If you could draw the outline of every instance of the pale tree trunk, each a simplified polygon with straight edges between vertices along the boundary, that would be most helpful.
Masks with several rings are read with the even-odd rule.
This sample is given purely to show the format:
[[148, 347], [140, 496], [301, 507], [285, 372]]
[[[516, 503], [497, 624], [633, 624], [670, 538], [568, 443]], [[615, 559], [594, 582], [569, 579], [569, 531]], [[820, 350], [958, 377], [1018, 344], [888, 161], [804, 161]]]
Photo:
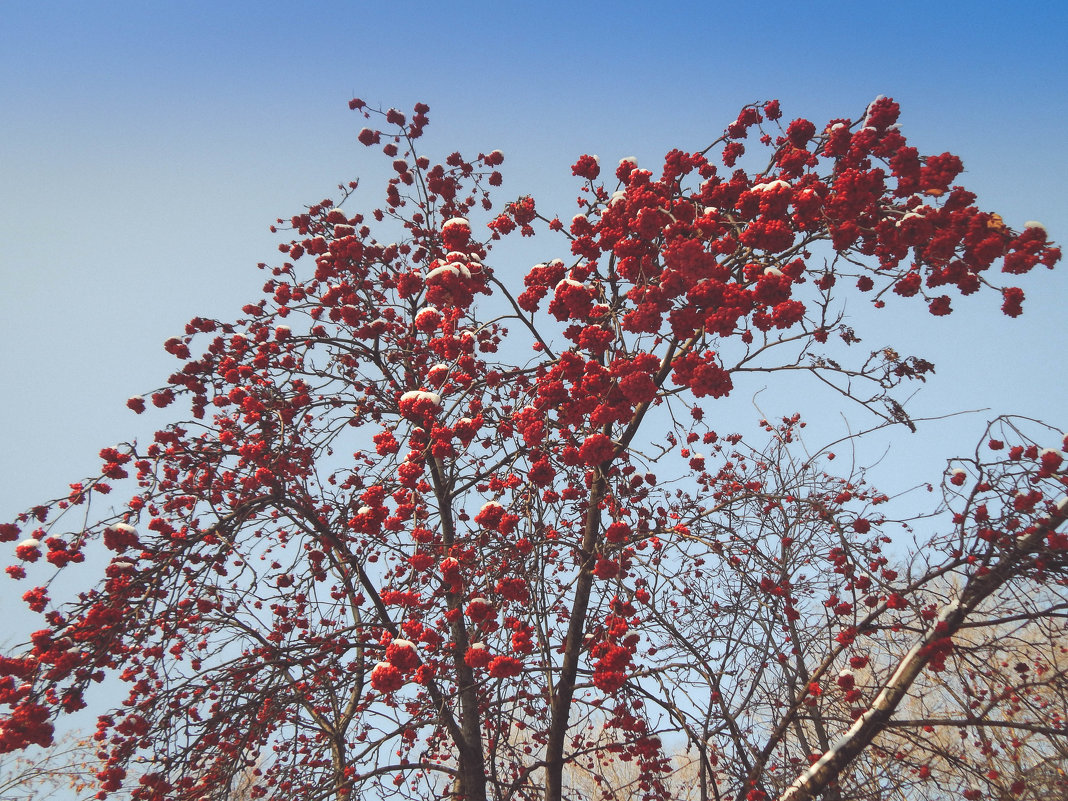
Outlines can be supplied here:
[[912, 685], [931, 659], [931, 645], [937, 640], [951, 637], [958, 632], [968, 616], [987, 598], [1010, 580], [1023, 562], [1041, 548], [1046, 537], [1064, 523], [1068, 512], [1068, 497], [1061, 500], [1052, 516], [1036, 526], [1033, 531], [1017, 540], [1016, 549], [1006, 555], [984, 575], [974, 577], [962, 590], [960, 599], [944, 608], [921, 640], [910, 649], [870, 707], [821, 758], [804, 771], [781, 796], [781, 801], [809, 801], [824, 792], [846, 766], [865, 749], [884, 728]]

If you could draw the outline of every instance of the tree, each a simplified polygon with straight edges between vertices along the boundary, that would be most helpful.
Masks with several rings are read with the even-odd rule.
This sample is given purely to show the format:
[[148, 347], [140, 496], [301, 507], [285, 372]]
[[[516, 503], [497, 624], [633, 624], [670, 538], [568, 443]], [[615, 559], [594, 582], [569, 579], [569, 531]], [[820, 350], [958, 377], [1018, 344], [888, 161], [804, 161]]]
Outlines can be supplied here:
[[[0, 801], [68, 801], [90, 799], [96, 797], [98, 768], [96, 756], [98, 748], [92, 737], [80, 736], [74, 732], [66, 732], [45, 748], [36, 747], [24, 752], [10, 752], [0, 755]], [[249, 768], [234, 783], [225, 797], [226, 801], [252, 801], [251, 789], [255, 784]], [[129, 792], [113, 792], [108, 795], [113, 801], [130, 798]], [[137, 771], [142, 773], [146, 766], [138, 764]]]
[[1058, 725], [1049, 725], [1050, 711], [1062, 708], [1068, 681], [1066, 671], [1066, 644], [1062, 613], [1027, 621], [1019, 619], [1002, 622], [994, 637], [975, 638], [966, 630], [956, 637], [952, 668], [937, 674], [928, 673], [918, 680], [886, 739], [891, 753], [907, 753], [910, 757], [889, 763], [897, 766], [912, 762], [913, 798], [942, 798], [943, 789], [955, 774], [968, 773], [970, 783], [987, 788], [989, 797], [1000, 799], [1021, 798], [1024, 784], [1029, 798], [1062, 798], [1068, 791], [1066, 742]]
[[96, 770], [94, 766], [96, 749], [91, 740], [67, 734], [59, 738], [45, 750], [35, 749], [38, 753], [7, 753], [0, 756], [0, 800], [5, 801], [42, 801], [72, 797], [91, 798], [94, 792], [93, 786]]
[[[624, 761], [636, 766], [629, 797], [664, 798], [675, 750], [690, 754], [693, 798], [909, 797], [926, 766], [960, 783], [976, 780], [970, 746], [955, 749], [925, 730], [1023, 732], [1062, 746], [1066, 713], [1061, 669], [981, 672], [1001, 653], [998, 632], [1062, 634], [1066, 571], [1063, 437], [1037, 422], [999, 418], [977, 450], [944, 475], [942, 503], [905, 513], [857, 467], [837, 477], [831, 450], [803, 451], [799, 416], [760, 422], [765, 443], [712, 427], [718, 403], [750, 374], [808, 375], [879, 426], [912, 426], [899, 388], [928, 378], [934, 365], [886, 346], [865, 351], [841, 301], [856, 294], [881, 308], [921, 298], [936, 317], [951, 313], [950, 286], [963, 295], [999, 293], [1003, 313], [1019, 316], [1024, 292], [996, 281], [1060, 259], [1040, 224], [1012, 228], [954, 183], [963, 166], [951, 153], [922, 157], [899, 132], [897, 103], [880, 97], [857, 119], [782, 124], [778, 101], [749, 106], [702, 152], [670, 151], [659, 176], [624, 158], [606, 182], [595, 156], [578, 158], [579, 213], [569, 221], [546, 217], [526, 195], [494, 210], [500, 152], [433, 163], [418, 150], [429, 108], [418, 104], [412, 117], [351, 102], [372, 124], [357, 137], [393, 162], [384, 205], [365, 216], [347, 207], [356, 182], [288, 221], [294, 235], [257, 300], [234, 322], [196, 318], [164, 347], [183, 364], [150, 399], [160, 409], [186, 399], [192, 418], [160, 429], [151, 443], [104, 448], [102, 471], [0, 528], [21, 561], [6, 572], [37, 583], [23, 597], [46, 621], [23, 650], [1, 660], [2, 751], [51, 742], [54, 716], [82, 708], [93, 684], [117, 675], [129, 697], [98, 721], [101, 797], [122, 786], [130, 762], [142, 759], [135, 799], [221, 799], [251, 771], [255, 798], [369, 798], [560, 799], [574, 795], [564, 779]], [[513, 232], [532, 236], [537, 229], [563, 248], [518, 279], [491, 259], [491, 247]], [[123, 478], [137, 483], [131, 498], [104, 514], [90, 514]], [[903, 557], [886, 548], [897, 526], [915, 526], [918, 546]], [[751, 136], [768, 159], [747, 172], [739, 166]], [[968, 799], [1001, 786], [990, 777], [960, 787]], [[94, 586], [91, 566], [103, 557], [106, 574]]]

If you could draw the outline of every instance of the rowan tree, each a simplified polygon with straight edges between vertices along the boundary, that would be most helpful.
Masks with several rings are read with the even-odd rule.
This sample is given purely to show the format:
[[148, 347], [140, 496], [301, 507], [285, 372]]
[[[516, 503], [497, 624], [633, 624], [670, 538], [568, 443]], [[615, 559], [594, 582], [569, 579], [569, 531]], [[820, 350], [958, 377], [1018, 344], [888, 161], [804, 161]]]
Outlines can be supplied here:
[[70, 733], [59, 737], [45, 750], [38, 748], [28, 752], [10, 752], [0, 756], [0, 799], [7, 801], [46, 801], [74, 797], [81, 799], [92, 798], [96, 770], [94, 766], [96, 748], [90, 738], [78, 738]]
[[[150, 442], [104, 448], [101, 471], [0, 528], [18, 558], [7, 574], [32, 585], [23, 598], [46, 622], [22, 650], [0, 660], [0, 750], [51, 742], [55, 717], [89, 704], [94, 684], [117, 676], [129, 695], [98, 722], [101, 799], [130, 780], [134, 799], [217, 799], [251, 771], [255, 798], [316, 800], [358, 797], [564, 799], [568, 765], [588, 772], [616, 760], [637, 766], [630, 797], [665, 798], [673, 751], [690, 749], [700, 798], [874, 797], [893, 780], [903, 789], [933, 762], [971, 799], [1001, 785], [976, 786], [971, 744], [953, 752], [920, 732], [949, 725], [980, 739], [990, 726], [1061, 738], [1066, 714], [1059, 669], [983, 674], [1007, 625], [1059, 634], [1065, 577], [1063, 436], [1032, 421], [998, 420], [978, 450], [938, 478], [944, 501], [905, 515], [856, 468], [836, 476], [830, 450], [800, 450], [801, 418], [761, 421], [761, 438], [743, 438], [716, 408], [749, 374], [805, 374], [878, 426], [911, 426], [901, 388], [931, 376], [932, 363], [887, 344], [865, 347], [842, 301], [870, 299], [873, 315], [921, 301], [939, 318], [951, 314], [950, 291], [1019, 316], [1024, 296], [1014, 278], [1060, 258], [1040, 224], [1012, 227], [955, 182], [963, 167], [953, 154], [921, 156], [898, 129], [898, 104], [880, 97], [858, 119], [783, 122], [778, 101], [749, 106], [703, 151], [671, 150], [655, 172], [624, 158], [608, 176], [590, 154], [575, 161], [579, 212], [570, 220], [544, 214], [529, 195], [499, 206], [501, 152], [433, 161], [420, 150], [429, 108], [417, 104], [412, 116], [351, 103], [369, 122], [357, 138], [392, 162], [384, 205], [363, 214], [352, 208], [356, 182], [278, 226], [293, 232], [260, 297], [231, 322], [196, 317], [165, 346], [182, 364], [160, 389], [128, 401], [134, 412], [189, 404], [189, 418], [162, 427]], [[543, 237], [545, 261], [523, 271], [496, 263], [493, 245], [514, 234]], [[976, 694], [964, 709], [915, 711], [931, 687]], [[913, 525], [920, 546], [902, 557], [886, 548], [901, 525]], [[137, 484], [120, 503], [112, 482]]]

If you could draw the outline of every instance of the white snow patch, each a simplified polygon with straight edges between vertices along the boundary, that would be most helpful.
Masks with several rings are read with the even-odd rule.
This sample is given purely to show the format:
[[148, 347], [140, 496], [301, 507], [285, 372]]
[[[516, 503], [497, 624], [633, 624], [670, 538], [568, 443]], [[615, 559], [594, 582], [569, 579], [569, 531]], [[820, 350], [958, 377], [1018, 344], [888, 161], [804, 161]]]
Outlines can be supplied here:
[[400, 402], [422, 400], [429, 400], [435, 405], [440, 405], [441, 401], [440, 395], [433, 392], [421, 390], [413, 390], [404, 393], [400, 398]]
[[565, 278], [558, 282], [554, 288], [554, 292], [558, 291], [561, 286], [567, 285], [576, 287], [585, 288], [584, 284], [578, 281], [571, 278]]
[[905, 214], [897, 221], [896, 225], [899, 226], [905, 221], [909, 219], [922, 219], [926, 216], [920, 212], [926, 211], [929, 207], [919, 207], [921, 208], [910, 211]]
[[439, 277], [449, 273], [461, 274], [461, 265], [453, 263], [449, 263], [433, 269], [426, 275], [425, 280], [428, 283]]
[[880, 94], [875, 97], [867, 107], [865, 113], [865, 124], [867, 124], [868, 119], [875, 104], [884, 99], [885, 99], [885, 96]]
[[784, 180], [778, 178], [777, 180], [769, 182], [757, 184], [751, 187], [749, 191], [757, 192], [770, 191], [781, 188], [790, 188], [790, 184]]

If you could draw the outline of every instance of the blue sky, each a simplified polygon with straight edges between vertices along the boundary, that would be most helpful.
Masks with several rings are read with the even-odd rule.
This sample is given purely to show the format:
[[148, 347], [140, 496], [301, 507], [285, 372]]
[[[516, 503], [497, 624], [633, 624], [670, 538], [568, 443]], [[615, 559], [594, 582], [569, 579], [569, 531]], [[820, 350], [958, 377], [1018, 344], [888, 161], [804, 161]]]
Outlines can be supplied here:
[[[160, 347], [194, 315], [229, 317], [258, 296], [264, 277], [254, 266], [279, 256], [267, 225], [333, 193], [336, 183], [377, 171], [377, 159], [354, 141], [363, 121], [345, 105], [355, 95], [382, 107], [432, 106], [426, 147], [440, 154], [500, 149], [506, 153], [504, 198], [533, 193], [541, 207], [569, 214], [576, 189], [568, 167], [584, 152], [598, 153], [608, 164], [631, 154], [649, 166], [672, 147], [697, 150], [716, 138], [744, 103], [778, 97], [788, 118], [856, 117], [880, 93], [901, 102], [903, 131], [924, 152], [954, 151], [965, 160], [964, 183], [1013, 227], [1040, 219], [1059, 243], [1068, 240], [1065, 143], [1068, 12], [1062, 2], [735, 2], [316, 2], [10, 2], [0, 4], [0, 397], [0, 522], [98, 468], [97, 450], [118, 441], [148, 437], [169, 418], [128, 412], [125, 398], [158, 387], [177, 364]], [[986, 418], [1011, 410], [1067, 426], [1064, 332], [1068, 266], [1023, 282], [1029, 298], [1023, 318], [1002, 318], [993, 297], [976, 298], [947, 319], [886, 314], [873, 324], [868, 345], [894, 344], [933, 359], [939, 371], [915, 404], [918, 415], [987, 407], [993, 410], [894, 439], [886, 474], [904, 486], [937, 478], [946, 457], [971, 448]], [[768, 415], [792, 412], [810, 398], [777, 394], [773, 382], [758, 400]], [[755, 416], [746, 396], [725, 404], [723, 429], [746, 427]], [[838, 411], [809, 403], [805, 411], [840, 431]], [[4, 607], [22, 585], [0, 584]], [[516, 273], [544, 257], [520, 253]]]
[[[1064, 151], [1068, 65], [1063, 44], [1068, 14], [1060, 3], [923, 2], [601, 3], [280, 3], [8, 2], [0, 32], [0, 364], [6, 390], [0, 396], [0, 519], [50, 496], [95, 467], [100, 446], [148, 433], [166, 420], [136, 418], [123, 407], [126, 397], [158, 386], [176, 364], [159, 346], [196, 314], [230, 317], [257, 295], [263, 278], [254, 265], [278, 256], [268, 224], [332, 193], [336, 184], [378, 167], [372, 155], [354, 141], [363, 121], [345, 107], [350, 96], [406, 110], [419, 100], [432, 106], [427, 146], [440, 153], [500, 149], [506, 153], [504, 195], [535, 194], [545, 207], [568, 212], [574, 188], [568, 167], [581, 152], [597, 152], [610, 163], [631, 154], [647, 165], [672, 147], [698, 150], [716, 137], [744, 103], [778, 96], [788, 118], [857, 116], [878, 93], [901, 101], [903, 130], [924, 152], [958, 152], [967, 167], [964, 183], [1015, 227], [1037, 218], [1059, 242], [1068, 239]], [[978, 407], [1020, 411], [1064, 426], [1063, 331], [1068, 268], [1024, 282], [1030, 298], [1023, 318], [1001, 319], [995, 298], [976, 299], [947, 320], [883, 318], [888, 343], [903, 330], [939, 367], [920, 408], [931, 413]], [[900, 445], [943, 459], [954, 436], [967, 451], [981, 419]]]

